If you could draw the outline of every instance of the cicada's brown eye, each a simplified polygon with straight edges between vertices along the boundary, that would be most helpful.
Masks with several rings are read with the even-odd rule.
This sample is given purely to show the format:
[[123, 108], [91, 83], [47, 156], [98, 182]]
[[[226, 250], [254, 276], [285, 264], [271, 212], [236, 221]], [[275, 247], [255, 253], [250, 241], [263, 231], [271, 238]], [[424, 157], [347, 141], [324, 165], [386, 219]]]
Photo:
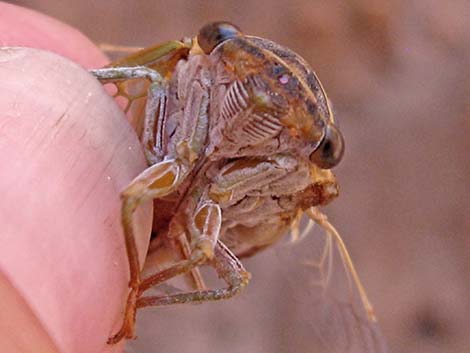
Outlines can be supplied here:
[[337, 165], [341, 160], [344, 153], [344, 140], [342, 135], [340, 131], [332, 124], [327, 124], [325, 134], [320, 144], [317, 148], [310, 156], [310, 160], [314, 163], [319, 167], [323, 169], [330, 169]]
[[214, 22], [208, 24], [201, 28], [197, 37], [198, 43], [201, 48], [206, 54], [210, 54], [215, 47], [221, 43], [227, 40], [241, 35], [241, 31], [237, 27], [230, 23], [226, 22]]

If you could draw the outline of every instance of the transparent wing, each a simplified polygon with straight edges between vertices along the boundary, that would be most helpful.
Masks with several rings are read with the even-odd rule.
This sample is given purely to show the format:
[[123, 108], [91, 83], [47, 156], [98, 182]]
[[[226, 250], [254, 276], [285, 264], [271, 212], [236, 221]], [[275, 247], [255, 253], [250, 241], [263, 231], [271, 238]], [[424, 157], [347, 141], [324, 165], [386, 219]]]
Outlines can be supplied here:
[[143, 128], [146, 101], [148, 88], [150, 83], [148, 79], [143, 78], [107, 83], [105, 87], [112, 86], [114, 87], [110, 88], [114, 97], [127, 115], [129, 121], [140, 138]]
[[116, 61], [120, 58], [126, 55], [133, 54], [144, 49], [143, 47], [126, 46], [118, 45], [107, 43], [97, 43], [97, 45], [101, 51], [103, 51], [112, 61]]
[[288, 270], [287, 276], [293, 293], [291, 309], [297, 313], [298, 320], [293, 324], [295, 327], [290, 334], [297, 336], [295, 340], [300, 342], [310, 342], [308, 347], [296, 347], [298, 351], [326, 353], [385, 353], [389, 351], [364, 291], [350, 262], [349, 256], [345, 251], [344, 245], [334, 229], [322, 214], [315, 210], [309, 210], [307, 214], [321, 225], [312, 232], [312, 220], [305, 226], [304, 231], [300, 234], [294, 230], [293, 235], [293, 241], [277, 247], [277, 255], [281, 262], [290, 266], [282, 266]]

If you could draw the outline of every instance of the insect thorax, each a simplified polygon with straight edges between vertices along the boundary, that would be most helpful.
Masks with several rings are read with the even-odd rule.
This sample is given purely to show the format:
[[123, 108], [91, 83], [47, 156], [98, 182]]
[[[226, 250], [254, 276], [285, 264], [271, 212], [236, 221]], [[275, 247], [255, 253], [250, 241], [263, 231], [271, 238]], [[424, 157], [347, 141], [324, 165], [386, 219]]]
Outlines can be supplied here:
[[330, 171], [321, 171], [325, 176], [313, 175], [320, 172], [304, 156], [309, 154], [301, 150], [311, 148], [311, 144], [295, 137], [281, 120], [292, 110], [287, 99], [281, 95], [270, 90], [269, 82], [260, 74], [252, 74], [245, 77], [238, 77], [219, 56], [191, 55], [185, 60], [180, 60], [170, 81], [167, 109], [164, 121], [163, 150], [167, 158], [181, 158], [190, 170], [186, 182], [180, 187], [172, 205], [180, 204], [190, 208], [191, 201], [181, 201], [186, 191], [204, 193], [221, 207], [223, 216], [221, 238], [237, 253], [251, 253], [269, 245], [283, 235], [300, 212], [309, 207], [326, 203], [337, 195], [335, 179]]
[[192, 161], [203, 158], [217, 159], [262, 156], [284, 153], [300, 155], [309, 155], [302, 150], [312, 150], [312, 143], [296, 137], [282, 119], [292, 113], [292, 108], [287, 100], [280, 94], [272, 90], [263, 74], [251, 74], [245, 77], [237, 77], [236, 73], [227, 68], [227, 64], [219, 56], [191, 55], [185, 60], [180, 60], [170, 82], [169, 101], [164, 126], [164, 153], [168, 156], [178, 156]]

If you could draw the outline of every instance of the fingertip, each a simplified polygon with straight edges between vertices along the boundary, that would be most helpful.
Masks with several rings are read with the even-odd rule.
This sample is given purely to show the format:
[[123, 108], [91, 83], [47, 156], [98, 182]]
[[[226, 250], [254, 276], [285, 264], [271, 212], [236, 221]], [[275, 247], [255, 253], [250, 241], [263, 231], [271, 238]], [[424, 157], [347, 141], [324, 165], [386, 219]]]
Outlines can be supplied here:
[[[51, 53], [25, 48], [0, 49], [0, 75], [2, 79], [0, 99], [0, 162], [2, 166], [0, 216], [4, 234], [0, 239], [0, 269], [24, 299], [61, 352], [88, 352], [119, 351], [123, 346], [107, 346], [106, 341], [120, 319], [127, 290], [128, 266], [120, 222], [120, 192], [146, 165], [139, 142], [123, 114], [94, 78], [77, 65]], [[137, 234], [141, 256], [145, 253], [151, 228], [151, 206], [147, 205], [136, 216]]]

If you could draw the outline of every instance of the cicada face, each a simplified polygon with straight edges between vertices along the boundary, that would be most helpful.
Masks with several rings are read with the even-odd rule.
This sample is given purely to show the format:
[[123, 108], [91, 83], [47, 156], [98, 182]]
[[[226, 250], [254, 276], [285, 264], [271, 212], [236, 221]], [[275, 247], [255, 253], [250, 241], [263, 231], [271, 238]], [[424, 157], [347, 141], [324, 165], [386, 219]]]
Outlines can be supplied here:
[[242, 144], [247, 141], [251, 144], [263, 145], [269, 139], [278, 139], [282, 144], [281, 149], [313, 163], [323, 169], [332, 168], [340, 162], [344, 151], [344, 143], [342, 135], [335, 124], [325, 91], [315, 74], [306, 62], [297, 54], [269, 40], [245, 35], [235, 26], [225, 23], [212, 23], [202, 28], [197, 38], [198, 43], [204, 53], [210, 56], [212, 62], [217, 68], [216, 74], [232, 81], [233, 92], [228, 95], [229, 100], [222, 111], [226, 120], [233, 119], [235, 115], [244, 109], [250, 111], [238, 126], [242, 126], [246, 136], [239, 135], [234, 137]]

